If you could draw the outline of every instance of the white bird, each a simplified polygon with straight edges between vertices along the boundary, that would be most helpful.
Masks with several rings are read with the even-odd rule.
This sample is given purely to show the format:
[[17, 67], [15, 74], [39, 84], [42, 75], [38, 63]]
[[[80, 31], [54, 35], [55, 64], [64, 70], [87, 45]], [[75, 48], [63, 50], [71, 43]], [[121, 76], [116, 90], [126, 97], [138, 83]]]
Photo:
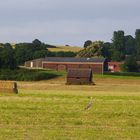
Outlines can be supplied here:
[[91, 108], [93, 104], [93, 98], [91, 96], [90, 101], [84, 109], [85, 110], [87, 110]]

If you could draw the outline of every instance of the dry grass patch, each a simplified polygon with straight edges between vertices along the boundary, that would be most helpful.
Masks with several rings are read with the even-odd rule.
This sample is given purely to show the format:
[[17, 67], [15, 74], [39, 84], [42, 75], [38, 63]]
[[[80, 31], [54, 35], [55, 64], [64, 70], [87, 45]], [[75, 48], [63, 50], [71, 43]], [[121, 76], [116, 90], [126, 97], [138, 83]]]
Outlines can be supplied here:
[[58, 46], [55, 48], [49, 48], [47, 49], [53, 52], [56, 52], [60, 51], [69, 52], [67, 51], [77, 52], [81, 50], [82, 48], [81, 47], [67, 46]]
[[[96, 86], [71, 86], [65, 85], [64, 77], [59, 78], [54, 80], [35, 82], [18, 82], [19, 88], [19, 94], [16, 95], [12, 94], [0, 94], [0, 139], [5, 140], [23, 140], [27, 139], [40, 140], [86, 140], [84, 139], [93, 140], [93, 139], [100, 140], [136, 140], [140, 139], [140, 88], [138, 79], [122, 79], [102, 78], [98, 76], [95, 78], [96, 82]], [[85, 106], [89, 103], [91, 97], [93, 97], [93, 106], [88, 110], [84, 110]]]

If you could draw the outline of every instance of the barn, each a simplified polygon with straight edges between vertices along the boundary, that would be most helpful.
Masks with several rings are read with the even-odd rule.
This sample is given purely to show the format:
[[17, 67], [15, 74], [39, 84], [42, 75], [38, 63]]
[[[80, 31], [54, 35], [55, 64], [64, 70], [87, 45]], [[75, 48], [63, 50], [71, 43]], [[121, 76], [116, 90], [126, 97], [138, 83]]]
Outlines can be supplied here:
[[121, 65], [125, 63], [123, 62], [118, 62], [110, 61], [112, 62], [108, 62], [108, 70], [111, 72], [121, 72]]
[[28, 61], [26, 61], [24, 65], [26, 66], [24, 67], [37, 68], [42, 68], [42, 61], [45, 59], [43, 58], [39, 58], [41, 59], [36, 59]]
[[105, 58], [82, 58], [66, 57], [47, 57], [45, 58], [37, 59], [30, 61], [25, 62], [25, 66], [28, 67], [35, 68], [39, 68], [50, 69], [60, 71], [69, 71], [67, 70], [73, 68], [80, 69], [84, 69], [82, 68], [90, 69], [95, 73], [102, 74], [103, 74], [103, 73], [105, 69]]
[[78, 85], [82, 85], [85, 84], [83, 85], [87, 84], [85, 85], [89, 84], [93, 84], [92, 79], [92, 70], [90, 69], [68, 69], [67, 76], [67, 83], [65, 83], [69, 85], [73, 84], [76, 85], [74, 84]]

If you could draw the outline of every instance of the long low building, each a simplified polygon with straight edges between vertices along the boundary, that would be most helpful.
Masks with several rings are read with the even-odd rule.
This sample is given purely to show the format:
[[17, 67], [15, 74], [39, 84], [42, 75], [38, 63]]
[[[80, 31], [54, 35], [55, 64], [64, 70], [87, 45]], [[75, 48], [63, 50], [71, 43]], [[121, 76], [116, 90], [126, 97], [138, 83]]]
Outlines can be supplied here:
[[108, 62], [108, 71], [113, 72], [121, 72], [121, 65], [125, 64], [123, 63], [125, 62], [120, 62], [110, 61], [112, 62]]
[[66, 57], [47, 57], [45, 58], [37, 59], [25, 62], [25, 67], [36, 68], [53, 69], [53, 70], [62, 71], [68, 71], [68, 69], [75, 68], [88, 68], [92, 69], [92, 70], [94, 73], [103, 74], [106, 66], [105, 63], [105, 58], [80, 58], [68, 57], [70, 58]]

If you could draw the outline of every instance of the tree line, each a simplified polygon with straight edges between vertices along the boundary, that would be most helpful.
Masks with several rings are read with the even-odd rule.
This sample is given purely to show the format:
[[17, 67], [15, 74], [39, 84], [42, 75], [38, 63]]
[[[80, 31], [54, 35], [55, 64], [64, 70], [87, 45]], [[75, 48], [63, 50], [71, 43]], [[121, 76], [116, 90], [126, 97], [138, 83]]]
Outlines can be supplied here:
[[19, 65], [23, 65], [25, 61], [26, 61], [39, 58], [46, 57], [72, 57], [76, 56], [76, 53], [70, 51], [68, 52], [61, 51], [57, 52], [52, 52], [47, 49], [51, 47], [57, 47], [43, 43], [37, 39], [36, 39], [31, 43], [19, 43], [14, 45], [14, 48], [11, 44], [7, 43], [3, 44], [1, 42], [0, 47], [0, 68], [5, 69], [14, 69], [18, 67]]
[[137, 62], [140, 61], [140, 29], [137, 29], [135, 33], [135, 37], [134, 37], [130, 35], [125, 35], [124, 31], [120, 30], [118, 31], [114, 31], [113, 35], [112, 40], [111, 42], [95, 41], [87, 40], [84, 44], [84, 48], [80, 51], [78, 53], [72, 52], [62, 52], [64, 51], [56, 52], [52, 52], [47, 49], [51, 47], [57, 47], [55, 46], [49, 45], [44, 43], [37, 39], [34, 40], [30, 43], [19, 43], [14, 45], [14, 48], [11, 44], [7, 43], [3, 44], [4, 43], [0, 43], [0, 68], [7, 69], [14, 69], [18, 67], [20, 65], [24, 64], [24, 62], [30, 60], [45, 57], [96, 57], [103, 57], [107, 59], [109, 61], [124, 61], [124, 66], [123, 64], [122, 69], [125, 71], [139, 71], [140, 67]]
[[135, 33], [135, 37], [133, 37], [130, 35], [125, 35], [124, 31], [120, 30], [118, 31], [114, 31], [113, 35], [112, 40], [111, 42], [95, 41], [87, 40], [84, 44], [84, 49], [80, 51], [77, 55], [77, 57], [104, 57], [108, 59], [108, 61], [115, 61], [119, 62], [123, 61], [124, 63], [123, 67], [122, 65], [122, 70], [125, 71], [139, 71], [140, 67], [138, 63], [139, 60], [140, 62], [140, 29], [137, 29]]

